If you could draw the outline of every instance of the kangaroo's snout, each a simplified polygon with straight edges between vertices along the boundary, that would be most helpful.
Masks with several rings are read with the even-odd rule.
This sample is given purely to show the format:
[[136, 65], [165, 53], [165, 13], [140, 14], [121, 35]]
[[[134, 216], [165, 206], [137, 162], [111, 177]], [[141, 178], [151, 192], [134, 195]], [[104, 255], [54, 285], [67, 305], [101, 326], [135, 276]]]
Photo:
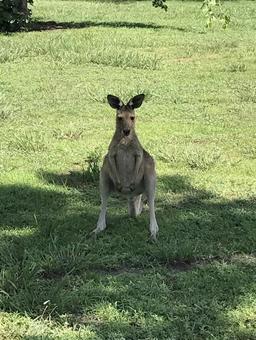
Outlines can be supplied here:
[[128, 136], [130, 133], [130, 129], [126, 128], [122, 130], [124, 131], [123, 132], [125, 136]]

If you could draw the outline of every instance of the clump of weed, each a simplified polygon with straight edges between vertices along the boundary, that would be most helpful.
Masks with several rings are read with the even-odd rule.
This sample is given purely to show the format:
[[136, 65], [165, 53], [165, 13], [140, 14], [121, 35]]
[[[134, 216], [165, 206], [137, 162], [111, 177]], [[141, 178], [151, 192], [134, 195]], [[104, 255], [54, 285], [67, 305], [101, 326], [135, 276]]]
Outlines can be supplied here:
[[99, 180], [100, 170], [100, 165], [102, 157], [102, 153], [100, 149], [98, 148], [96, 148], [96, 149], [90, 152], [85, 160], [86, 165], [87, 163], [87, 168], [84, 173], [84, 177], [86, 181], [92, 182], [96, 182]]
[[202, 170], [206, 170], [212, 167], [217, 163], [220, 158], [221, 155], [219, 150], [212, 150], [206, 151], [195, 148], [188, 148], [185, 154], [185, 159], [187, 164], [191, 169]]
[[48, 279], [56, 279], [61, 277], [72, 272], [76, 272], [78, 269], [82, 267], [84, 262], [84, 258], [87, 252], [87, 247], [78, 242], [79, 243], [71, 243], [63, 247], [59, 246], [57, 237], [54, 237], [49, 245], [49, 249], [46, 255], [44, 255], [40, 262], [41, 262], [41, 269], [40, 274], [43, 278]]
[[251, 83], [246, 83], [248, 84], [242, 84], [237, 88], [235, 89], [236, 93], [240, 99], [241, 101], [246, 102], [256, 103], [256, 88], [255, 84]]
[[243, 147], [242, 150], [243, 156], [247, 159], [256, 159], [256, 150], [253, 146], [249, 145], [247, 145]]
[[80, 129], [76, 130], [71, 130], [63, 131], [59, 129], [55, 129], [53, 132], [53, 136], [57, 139], [63, 140], [61, 139], [68, 140], [77, 140], [81, 138], [83, 133], [83, 130]]
[[21, 108], [17, 107], [13, 107], [15, 106], [9, 104], [7, 99], [4, 94], [0, 94], [0, 121], [3, 121], [11, 119], [19, 112], [21, 111]]
[[11, 117], [12, 116], [12, 112], [8, 110], [3, 110], [5, 109], [1, 110], [0, 111], [0, 120], [5, 120]]
[[27, 133], [27, 132], [19, 136], [15, 136], [13, 140], [10, 141], [9, 146], [10, 147], [17, 150], [21, 151], [25, 153], [31, 153], [45, 151], [46, 147], [45, 141], [43, 135], [40, 133]]
[[147, 69], [151, 70], [155, 70], [159, 68], [160, 62], [159, 57], [155, 54], [152, 55], [130, 51], [116, 51], [114, 54], [112, 50], [111, 51], [105, 50], [101, 50], [92, 52], [86, 56], [86, 61], [95, 64], [111, 66], [115, 67], [128, 68]]
[[232, 63], [232, 64], [228, 66], [227, 71], [230, 72], [245, 72], [247, 69], [246, 65], [243, 63]]

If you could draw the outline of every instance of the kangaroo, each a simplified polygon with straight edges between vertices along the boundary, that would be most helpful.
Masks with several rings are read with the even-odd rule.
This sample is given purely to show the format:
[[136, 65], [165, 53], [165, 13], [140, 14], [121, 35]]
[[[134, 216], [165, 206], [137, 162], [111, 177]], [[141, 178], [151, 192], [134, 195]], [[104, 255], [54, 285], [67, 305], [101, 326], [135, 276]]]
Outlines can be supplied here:
[[106, 221], [107, 201], [111, 192], [117, 192], [127, 197], [128, 201], [128, 212], [130, 216], [135, 217], [139, 215], [143, 208], [142, 194], [146, 195], [149, 207], [150, 223], [149, 228], [152, 239], [156, 240], [158, 230], [158, 226], [155, 215], [155, 206], [154, 204], [155, 198], [156, 178], [155, 165], [153, 158], [147, 151], [143, 149], [135, 132], [135, 123], [136, 119], [134, 110], [140, 107], [144, 99], [144, 94], [139, 94], [128, 101], [126, 105], [117, 97], [109, 94], [107, 98], [109, 105], [116, 110], [116, 130], [109, 146], [107, 155], [104, 158], [103, 165], [100, 172], [100, 186], [101, 208], [96, 228], [92, 232], [97, 234], [106, 228]]

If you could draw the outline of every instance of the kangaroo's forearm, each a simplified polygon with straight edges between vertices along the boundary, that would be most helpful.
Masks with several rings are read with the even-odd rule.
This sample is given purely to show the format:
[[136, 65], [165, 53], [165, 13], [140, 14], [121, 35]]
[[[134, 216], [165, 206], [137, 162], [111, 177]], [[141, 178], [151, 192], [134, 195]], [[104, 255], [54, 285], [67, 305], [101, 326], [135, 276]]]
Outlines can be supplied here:
[[135, 158], [135, 163], [134, 178], [134, 182], [135, 182], [139, 172], [140, 166], [141, 168], [142, 160], [142, 155], [136, 155]]
[[117, 169], [116, 163], [116, 159], [115, 156], [109, 156], [109, 162], [111, 167], [113, 178], [114, 176], [115, 182], [116, 180], [119, 184], [120, 182], [120, 180], [119, 175]]

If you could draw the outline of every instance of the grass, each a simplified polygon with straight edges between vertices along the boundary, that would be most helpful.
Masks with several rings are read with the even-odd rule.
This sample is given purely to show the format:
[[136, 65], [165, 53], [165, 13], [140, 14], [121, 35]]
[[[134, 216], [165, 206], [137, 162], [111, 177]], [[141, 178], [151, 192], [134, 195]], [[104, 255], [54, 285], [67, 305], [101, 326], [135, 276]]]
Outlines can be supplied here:
[[[255, 76], [256, 72], [255, 3], [247, 1], [226, 2], [224, 7], [231, 12], [232, 22], [226, 31], [216, 24], [213, 30], [207, 30], [198, 2], [169, 2], [169, 12], [154, 9], [149, 2], [47, 1], [34, 1], [34, 23], [29, 32], [0, 36], [0, 158], [0, 309], [0, 339], [52, 340], [59, 339], [256, 339], [256, 287], [255, 280], [256, 258], [256, 191]], [[157, 162], [158, 186], [156, 214], [160, 228], [158, 244], [148, 243], [148, 210], [136, 220], [128, 219], [125, 202], [120, 203], [114, 198], [110, 199], [107, 230], [95, 241], [88, 236], [96, 224], [99, 207], [97, 165], [101, 155], [105, 153], [114, 129], [114, 113], [106, 102], [106, 94], [111, 93], [127, 99], [141, 92], [146, 93], [146, 101], [138, 111], [137, 132], [144, 147], [151, 152]]]

